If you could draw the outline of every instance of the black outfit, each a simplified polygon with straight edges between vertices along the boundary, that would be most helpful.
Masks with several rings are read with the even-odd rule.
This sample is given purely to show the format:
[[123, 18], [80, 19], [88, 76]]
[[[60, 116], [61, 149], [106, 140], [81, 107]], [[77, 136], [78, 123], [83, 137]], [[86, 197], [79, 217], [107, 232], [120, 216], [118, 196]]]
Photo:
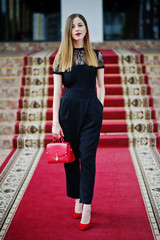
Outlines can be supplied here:
[[65, 141], [69, 141], [75, 155], [76, 159], [73, 163], [65, 164], [66, 179], [67, 191], [67, 195], [72, 198], [80, 198], [80, 203], [91, 204], [93, 195], [94, 184], [95, 178], [95, 159], [97, 147], [99, 140], [100, 130], [102, 125], [103, 111], [103, 106], [97, 97], [96, 92], [96, 84], [97, 68], [105, 68], [104, 67], [104, 62], [103, 57], [100, 51], [94, 50], [97, 56], [98, 62], [98, 67], [89, 66], [85, 63], [84, 48], [74, 48], [74, 63], [71, 71], [59, 72], [58, 68], [53, 71], [54, 74], [62, 74], [62, 81], [65, 88], [65, 92], [62, 98], [60, 106], [59, 117], [60, 124], [63, 130], [65, 138]]

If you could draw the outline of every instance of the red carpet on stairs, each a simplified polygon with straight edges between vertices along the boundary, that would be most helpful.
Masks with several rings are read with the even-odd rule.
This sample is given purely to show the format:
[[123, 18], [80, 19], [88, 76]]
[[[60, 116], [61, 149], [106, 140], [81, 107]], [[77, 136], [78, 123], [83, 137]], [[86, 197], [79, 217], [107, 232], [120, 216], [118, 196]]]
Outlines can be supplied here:
[[[155, 111], [153, 107], [154, 100], [151, 94], [151, 88], [149, 84], [149, 77], [147, 73], [143, 54], [134, 50], [127, 49], [101, 49], [104, 58], [105, 68], [104, 83], [105, 81], [105, 93], [103, 117], [103, 124], [101, 129], [100, 142], [99, 146], [110, 147], [127, 147], [132, 141], [131, 136], [128, 136], [128, 133], [134, 134], [143, 133], [145, 128], [147, 133], [157, 132], [157, 124], [155, 121]], [[24, 139], [28, 133], [31, 138], [27, 140], [31, 146], [32, 142], [36, 141], [34, 137], [38, 134], [46, 133], [42, 141], [41, 139], [41, 144], [45, 147], [48, 142], [52, 140], [51, 129], [53, 114], [53, 94], [54, 86], [53, 82], [52, 66], [56, 52], [50, 51], [40, 51], [34, 54], [27, 55], [24, 60], [22, 83], [20, 90], [20, 97], [18, 101], [17, 122], [15, 125], [15, 135], [13, 139], [13, 147], [17, 148], [18, 147], [25, 144], [26, 140]], [[147, 124], [148, 120], [153, 121], [152, 132]], [[137, 120], [137, 123], [131, 128], [131, 121]], [[151, 112], [145, 108], [151, 108]], [[31, 119], [38, 119], [38, 121], [34, 121]], [[143, 123], [140, 121], [142, 120], [146, 121]], [[34, 109], [36, 113], [32, 113]], [[152, 135], [150, 138], [154, 138]], [[141, 107], [143, 111], [140, 110]]]
[[74, 200], [67, 198], [65, 190], [65, 177], [63, 165], [59, 164], [48, 164], [46, 161], [46, 155], [44, 151], [34, 174], [8, 230], [4, 240], [38, 240], [42, 239], [49, 240], [81, 240], [85, 239], [100, 240], [154, 240], [141, 194], [134, 168], [128, 148], [98, 148], [97, 153], [97, 161], [95, 189], [92, 207], [92, 218], [91, 229], [85, 232], [79, 231], [79, 220], [75, 220], [72, 215], [74, 207]]

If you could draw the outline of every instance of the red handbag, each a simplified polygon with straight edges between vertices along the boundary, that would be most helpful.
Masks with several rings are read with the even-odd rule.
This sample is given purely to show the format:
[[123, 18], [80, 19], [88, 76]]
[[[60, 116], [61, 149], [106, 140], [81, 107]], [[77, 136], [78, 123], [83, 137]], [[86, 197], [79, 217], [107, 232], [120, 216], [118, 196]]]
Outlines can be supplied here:
[[60, 142], [56, 142], [48, 143], [46, 147], [46, 151], [47, 159], [48, 163], [69, 163], [75, 161], [75, 157], [71, 147], [71, 144], [69, 142], [65, 142], [64, 141]]

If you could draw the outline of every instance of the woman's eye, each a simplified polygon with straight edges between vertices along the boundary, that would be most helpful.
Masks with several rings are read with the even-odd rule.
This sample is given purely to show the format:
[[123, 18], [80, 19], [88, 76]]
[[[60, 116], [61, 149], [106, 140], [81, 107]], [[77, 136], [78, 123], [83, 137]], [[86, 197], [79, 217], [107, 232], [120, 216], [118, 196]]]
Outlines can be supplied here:
[[[81, 24], [79, 25], [78, 26], [78, 27], [82, 27], [84, 25]], [[75, 28], [75, 25], [72, 25], [72, 28]]]

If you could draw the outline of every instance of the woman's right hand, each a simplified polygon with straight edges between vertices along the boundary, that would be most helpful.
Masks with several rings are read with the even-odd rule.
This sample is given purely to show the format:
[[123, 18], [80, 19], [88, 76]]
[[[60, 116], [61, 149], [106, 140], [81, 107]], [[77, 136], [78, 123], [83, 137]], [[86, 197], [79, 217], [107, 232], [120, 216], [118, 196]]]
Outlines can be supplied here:
[[63, 135], [64, 137], [63, 131], [60, 125], [61, 124], [53, 124], [52, 127], [52, 134], [54, 138], [59, 138]]

